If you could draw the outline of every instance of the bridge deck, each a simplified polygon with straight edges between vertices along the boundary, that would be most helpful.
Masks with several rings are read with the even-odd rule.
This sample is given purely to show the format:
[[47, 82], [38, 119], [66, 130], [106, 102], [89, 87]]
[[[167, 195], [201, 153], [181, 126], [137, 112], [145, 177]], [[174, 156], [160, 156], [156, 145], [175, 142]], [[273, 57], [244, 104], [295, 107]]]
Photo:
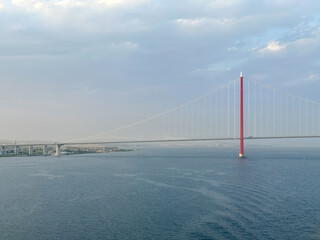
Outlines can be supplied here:
[[[214, 141], [235, 140], [240, 140], [240, 136], [235, 138], [231, 137], [229, 138], [210, 138], [188, 139], [165, 139], [145, 140], [141, 140], [119, 141], [112, 141], [90, 142], [73, 142], [75, 143], [67, 142], [63, 142], [59, 143], [57, 142], [53, 143], [49, 143], [19, 144], [5, 144], [1, 145], [2, 147], [27, 146], [42, 146], [46, 145], [48, 146], [57, 145], [57, 144], [62, 146], [63, 145], [67, 146], [67, 145], [71, 146], [72, 145], [86, 145], [107, 144], [121, 144], [142, 143], [156, 143], [177, 142], [191, 142], [210, 141]], [[252, 136], [246, 137], [244, 137], [244, 140], [253, 140], [258, 139], [256, 140], [265, 139], [291, 139], [312, 138], [320, 138], [320, 136], [318, 135], [315, 135], [311, 136], [286, 136], [256, 137]]]

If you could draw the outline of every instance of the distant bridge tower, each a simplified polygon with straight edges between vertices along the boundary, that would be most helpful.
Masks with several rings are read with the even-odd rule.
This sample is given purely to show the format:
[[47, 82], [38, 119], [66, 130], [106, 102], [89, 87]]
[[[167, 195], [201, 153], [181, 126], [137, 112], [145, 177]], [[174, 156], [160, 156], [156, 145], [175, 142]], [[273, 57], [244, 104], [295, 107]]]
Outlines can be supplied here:
[[29, 156], [32, 156], [33, 154], [33, 148], [31, 144], [29, 147]]
[[46, 156], [47, 154], [47, 145], [43, 145], [43, 156]]
[[56, 144], [56, 151], [55, 156], [60, 156], [60, 150], [61, 152], [60, 146], [61, 148], [61, 144]]

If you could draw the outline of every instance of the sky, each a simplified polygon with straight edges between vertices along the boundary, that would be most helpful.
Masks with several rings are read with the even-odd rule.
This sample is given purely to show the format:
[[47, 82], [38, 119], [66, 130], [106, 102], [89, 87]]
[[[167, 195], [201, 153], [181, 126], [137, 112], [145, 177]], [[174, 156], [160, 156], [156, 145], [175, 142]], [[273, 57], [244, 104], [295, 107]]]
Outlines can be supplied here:
[[86, 136], [105, 131], [143, 119], [176, 106], [238, 78], [241, 71], [246, 78], [316, 101], [320, 103], [320, 1], [312, 0], [305, 1], [297, 0], [182, 0], [0, 0], [0, 68], [1, 140], [54, 140], [58, 141]]

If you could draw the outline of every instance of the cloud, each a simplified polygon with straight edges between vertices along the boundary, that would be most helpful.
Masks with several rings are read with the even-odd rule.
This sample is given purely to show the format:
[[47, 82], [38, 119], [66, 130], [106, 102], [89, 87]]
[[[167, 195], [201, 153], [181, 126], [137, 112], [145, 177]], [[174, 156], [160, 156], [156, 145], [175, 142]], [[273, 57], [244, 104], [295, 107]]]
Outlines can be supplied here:
[[179, 29], [180, 30], [185, 33], [197, 34], [202, 33], [217, 33], [230, 31], [234, 26], [234, 23], [232, 19], [224, 18], [180, 18], [175, 20], [175, 22]]
[[202, 18], [186, 19], [180, 18], [182, 19], [177, 19], [176, 21], [181, 27], [190, 28], [197, 28], [202, 26], [206, 26], [224, 27], [232, 24], [232, 19], [213, 18]]
[[193, 19], [178, 19], [175, 21], [183, 27], [197, 27], [205, 25], [223, 25], [223, 24], [228, 21], [222, 19], [218, 19], [201, 18], [197, 18]]
[[212, 72], [221, 72], [230, 71], [234, 68], [240, 66], [247, 61], [249, 60], [247, 59], [239, 59], [237, 60], [233, 60], [216, 62], [216, 63], [208, 65], [204, 68], [199, 68], [194, 70], [193, 72], [201, 72], [205, 71]]
[[290, 47], [292, 48], [300, 54], [307, 54], [313, 52], [315, 49], [320, 48], [320, 30], [316, 31], [312, 31], [311, 33], [311, 36], [307, 37], [300, 38], [291, 42]]
[[283, 82], [281, 85], [285, 87], [289, 86], [292, 87], [307, 86], [311, 84], [312, 86], [315, 83], [320, 81], [320, 74], [315, 73], [311, 73], [304, 77], [289, 81]]
[[129, 42], [121, 42], [119, 43], [115, 43], [111, 44], [110, 48], [111, 50], [120, 51], [124, 50], [126, 51], [130, 50], [128, 51], [134, 51], [138, 50], [139, 47], [137, 43]]
[[139, 5], [150, 1], [148, 0], [98, 0], [97, 3], [102, 5], [106, 5], [104, 6], [112, 8], [115, 7], [122, 7], [126, 6], [127, 7], [131, 7]]
[[77, 56], [80, 57], [86, 57], [90, 56], [91, 59], [105, 59], [109, 57], [107, 56], [112, 56], [112, 60], [115, 61], [121, 59], [125, 59], [139, 51], [139, 45], [140, 44], [128, 41], [126, 42], [116, 42], [106, 43], [99, 45], [92, 46], [82, 49]]
[[70, 32], [75, 32], [79, 34], [89, 34], [108, 33], [112, 32], [119, 33], [126, 33], [143, 31], [148, 28], [146, 23], [142, 22], [139, 18], [130, 15], [131, 12], [136, 10], [136, 8], [149, 2], [149, 0], [66, 0], [51, 1], [29, 0], [12, 0], [12, 7], [16, 10], [31, 14], [42, 18], [42, 24], [44, 29], [49, 29], [51, 28], [56, 31], [62, 31], [66, 30]]
[[278, 41], [273, 40], [267, 43], [264, 47], [258, 48], [253, 48], [252, 51], [262, 56], [264, 55], [273, 56], [279, 56], [279, 55], [283, 56], [284, 54], [289, 55], [287, 54], [294, 55], [305, 55], [310, 53], [316, 50], [314, 49], [320, 48], [320, 31], [313, 31], [309, 33], [312, 36], [306, 37], [298, 38], [291, 41], [286, 41], [288, 42], [281, 43]]
[[30, 0], [11, 0], [13, 6], [22, 7], [28, 11], [32, 11], [42, 13], [48, 13], [52, 11], [61, 10], [68, 10], [76, 8], [95, 9], [99, 9], [103, 8], [103, 9], [126, 8], [131, 8], [144, 3], [148, 2], [148, 0], [81, 0], [83, 1], [77, 0], [62, 0], [52, 1]]
[[304, 77], [303, 81], [305, 83], [315, 82], [320, 80], [320, 75], [318, 74], [312, 74], [308, 75], [305, 79]]
[[258, 53], [264, 55], [262, 54], [278, 53], [285, 52], [283, 51], [287, 48], [287, 44], [281, 44], [277, 41], [272, 41], [268, 43], [267, 46], [264, 47], [257, 50], [255, 48], [254, 51], [256, 51]]

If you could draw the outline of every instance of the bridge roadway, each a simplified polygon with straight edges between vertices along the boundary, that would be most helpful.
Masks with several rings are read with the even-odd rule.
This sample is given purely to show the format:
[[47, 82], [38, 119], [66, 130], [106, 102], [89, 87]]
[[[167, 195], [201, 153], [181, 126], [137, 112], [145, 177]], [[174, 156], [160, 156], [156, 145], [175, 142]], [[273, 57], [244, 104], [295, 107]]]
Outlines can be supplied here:
[[[55, 155], [58, 156], [60, 155], [60, 150], [61, 146], [68, 146], [89, 145], [93, 145], [116, 144], [123, 144], [146, 143], [155, 143], [178, 142], [189, 142], [212, 141], [236, 140], [240, 140], [240, 137], [228, 137], [224, 138], [202, 138], [196, 139], [198, 138], [182, 139], [167, 139], [145, 140], [139, 140], [117, 141], [111, 141], [89, 142], [65, 142], [57, 143], [59, 142], [47, 143], [35, 143], [29, 144], [31, 143], [19, 144], [6, 144], [0, 145], [1, 150], [10, 148], [14, 148], [15, 154], [18, 154], [18, 147], [29, 147], [29, 155], [32, 155], [32, 149], [39, 146], [43, 148], [43, 155], [47, 155], [47, 146], [53, 146], [56, 148]], [[272, 139], [291, 139], [314, 138], [320, 138], [320, 135], [311, 135], [307, 136], [279, 136], [257, 137], [251, 136], [245, 137], [242, 139], [247, 140]]]

